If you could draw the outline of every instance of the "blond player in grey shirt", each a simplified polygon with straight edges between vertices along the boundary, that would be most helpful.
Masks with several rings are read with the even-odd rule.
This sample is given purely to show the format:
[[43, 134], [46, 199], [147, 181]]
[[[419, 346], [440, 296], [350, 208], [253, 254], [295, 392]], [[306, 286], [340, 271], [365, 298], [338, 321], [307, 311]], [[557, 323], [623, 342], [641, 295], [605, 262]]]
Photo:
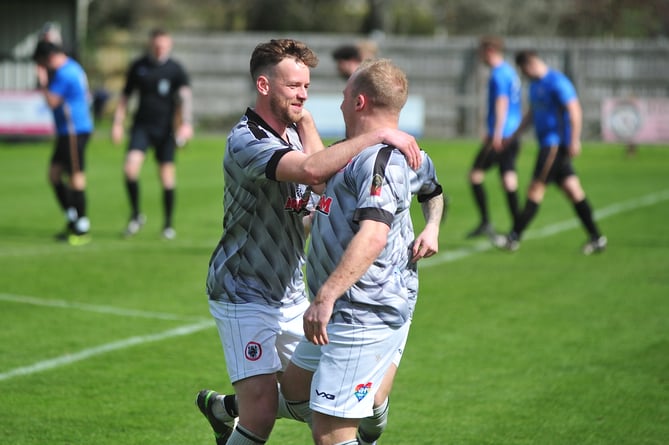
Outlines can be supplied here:
[[[409, 210], [412, 188], [409, 169], [401, 155], [390, 147], [375, 143], [355, 157], [348, 165], [329, 180], [317, 208], [308, 257], [308, 280], [313, 300], [304, 317], [305, 336], [317, 349], [302, 341], [296, 350], [282, 382], [282, 391], [288, 400], [303, 400], [306, 395], [313, 410], [312, 431], [315, 442], [321, 444], [357, 444], [356, 433], [360, 419], [372, 415], [373, 399], [407, 334], [412, 309], [409, 264], [415, 260], [414, 239]], [[404, 73], [387, 59], [364, 63], [347, 83], [341, 107], [349, 138], [378, 126], [397, 125], [399, 113], [407, 98], [407, 82]]]

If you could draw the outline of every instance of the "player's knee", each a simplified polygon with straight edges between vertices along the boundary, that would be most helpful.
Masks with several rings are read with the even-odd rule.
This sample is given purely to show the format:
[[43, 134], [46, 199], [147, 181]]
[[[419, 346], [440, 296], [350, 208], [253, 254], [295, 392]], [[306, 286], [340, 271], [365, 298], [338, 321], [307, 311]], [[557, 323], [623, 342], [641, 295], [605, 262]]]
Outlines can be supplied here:
[[138, 178], [140, 168], [134, 164], [129, 162], [125, 162], [123, 170], [124, 174], [128, 179], [135, 180]]
[[543, 199], [545, 192], [545, 186], [539, 182], [534, 182], [530, 187], [528, 194], [528, 198], [536, 203], [540, 203]]
[[502, 181], [505, 190], [509, 192], [516, 191], [518, 186], [518, 182], [517, 175], [514, 171], [508, 171], [504, 173]]
[[575, 203], [579, 202], [585, 199], [585, 194], [582, 188], [579, 188], [575, 189], [565, 190], [565, 192], [570, 200]]
[[470, 171], [469, 175], [469, 179], [472, 184], [480, 184], [483, 182], [485, 175], [483, 171], [481, 170], [475, 169]]
[[570, 200], [574, 202], [579, 202], [585, 199], [585, 193], [580, 183], [580, 182], [576, 176], [569, 176], [562, 184], [562, 188], [565, 193]]
[[86, 183], [86, 178], [84, 173], [80, 171], [76, 173], [71, 176], [71, 185], [73, 190], [83, 191], [85, 189]]

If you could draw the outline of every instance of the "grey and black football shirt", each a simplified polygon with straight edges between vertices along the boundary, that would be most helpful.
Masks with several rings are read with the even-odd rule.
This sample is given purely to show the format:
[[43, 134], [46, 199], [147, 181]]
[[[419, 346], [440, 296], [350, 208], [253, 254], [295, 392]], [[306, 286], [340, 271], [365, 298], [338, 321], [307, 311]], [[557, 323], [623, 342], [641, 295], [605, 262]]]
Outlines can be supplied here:
[[[411, 193], [416, 196], [418, 201], [422, 203], [431, 199], [443, 193], [442, 187], [438, 181], [434, 164], [432, 160], [426, 152], [421, 151], [422, 161], [421, 165], [416, 171], [412, 170], [409, 172], [411, 187]], [[410, 308], [412, 313], [415, 308], [418, 290], [418, 276], [416, 263], [409, 262], [408, 266], [406, 270], [405, 278], [409, 292]]]
[[312, 297], [335, 269], [349, 243], [359, 229], [359, 223], [367, 219], [383, 222], [390, 227], [387, 244], [379, 256], [361, 278], [334, 304], [333, 321], [361, 325], [384, 324], [395, 327], [403, 325], [410, 316], [408, 293], [404, 275], [409, 259], [409, 250], [414, 236], [410, 215], [411, 192], [410, 187], [409, 168], [403, 155], [391, 147], [379, 144], [364, 150], [343, 169], [329, 179], [316, 209], [307, 259], [307, 279]]
[[211, 258], [207, 280], [207, 292], [210, 299], [242, 303], [254, 302], [277, 306], [297, 304], [306, 298], [303, 277], [305, 237], [302, 219], [309, 196], [308, 188], [303, 185], [276, 180], [276, 168], [282, 156], [293, 150], [303, 150], [295, 126], [287, 128], [287, 140], [282, 139], [263, 119], [249, 108], [246, 113], [229, 134], [223, 162], [224, 178], [224, 204], [223, 235]]
[[421, 150], [422, 161], [420, 167], [416, 170], [411, 170], [410, 172], [411, 194], [416, 195], [419, 202], [424, 202], [442, 193], [442, 188], [438, 180], [436, 173], [436, 169], [432, 160], [426, 152]]

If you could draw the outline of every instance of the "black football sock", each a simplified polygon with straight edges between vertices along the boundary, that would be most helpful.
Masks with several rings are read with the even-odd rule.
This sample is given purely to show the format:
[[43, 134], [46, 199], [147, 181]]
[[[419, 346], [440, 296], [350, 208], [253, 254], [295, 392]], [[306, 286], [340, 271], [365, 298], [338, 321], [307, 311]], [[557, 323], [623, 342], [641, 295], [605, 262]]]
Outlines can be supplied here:
[[518, 219], [519, 211], [518, 196], [517, 191], [507, 191], [506, 194], [508, 206], [511, 214], [512, 219], [514, 222]]
[[486, 225], [489, 221], [489, 218], [487, 206], [487, 202], [485, 190], [483, 187], [483, 184], [472, 184], [472, 189], [477, 207], [479, 211], [481, 218], [481, 223]]
[[164, 227], [172, 227], [172, 219], [174, 207], [175, 199], [175, 189], [164, 189], [163, 192], [164, 222], [165, 221]]
[[539, 204], [529, 199], [528, 199], [523, 210], [519, 216], [514, 224], [513, 231], [519, 239], [522, 233], [527, 227], [536, 214], [538, 210]]
[[87, 217], [86, 210], [87, 212], [86, 203], [86, 198], [85, 191], [81, 190], [72, 190], [72, 201], [73, 205], [77, 212], [78, 218]]
[[584, 199], [578, 203], [574, 203], [574, 207], [577, 214], [579, 218], [589, 234], [591, 238], [600, 238], [600, 233], [594, 221], [592, 211], [590, 206], [586, 199]]
[[83, 234], [88, 232], [90, 228], [90, 224], [87, 217], [86, 195], [84, 190], [72, 190], [72, 197], [73, 205], [75, 209], [77, 214], [77, 218], [73, 225], [75, 233], [79, 234]]
[[131, 180], [126, 178], [126, 188], [131, 207], [131, 218], [136, 219], [139, 214], [139, 184], [137, 180]]
[[70, 206], [70, 194], [69, 190], [66, 185], [62, 181], [52, 185], [59, 205], [64, 212], [67, 211]]

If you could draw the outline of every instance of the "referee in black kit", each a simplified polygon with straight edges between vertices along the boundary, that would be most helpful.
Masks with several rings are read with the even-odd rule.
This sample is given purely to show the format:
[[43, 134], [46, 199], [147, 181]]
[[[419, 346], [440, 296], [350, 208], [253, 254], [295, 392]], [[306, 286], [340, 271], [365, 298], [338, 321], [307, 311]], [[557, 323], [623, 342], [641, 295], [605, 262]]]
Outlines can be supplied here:
[[157, 28], [150, 33], [149, 48], [147, 53], [131, 63], [126, 78], [126, 82], [115, 112], [112, 129], [112, 140], [116, 145], [122, 141], [124, 133], [124, 123], [130, 96], [137, 90], [139, 97], [139, 103], [130, 134], [130, 139], [124, 166], [125, 182], [131, 209], [130, 219], [124, 232], [125, 237], [135, 235], [146, 221], [146, 217], [140, 211], [139, 175], [149, 146], [154, 147], [163, 191], [164, 224], [162, 231], [163, 238], [173, 240], [176, 235], [173, 225], [176, 180], [175, 153], [176, 146], [185, 144], [193, 135], [192, 116], [192, 92], [187, 73], [181, 65], [170, 57], [172, 46], [172, 39], [168, 32]]

